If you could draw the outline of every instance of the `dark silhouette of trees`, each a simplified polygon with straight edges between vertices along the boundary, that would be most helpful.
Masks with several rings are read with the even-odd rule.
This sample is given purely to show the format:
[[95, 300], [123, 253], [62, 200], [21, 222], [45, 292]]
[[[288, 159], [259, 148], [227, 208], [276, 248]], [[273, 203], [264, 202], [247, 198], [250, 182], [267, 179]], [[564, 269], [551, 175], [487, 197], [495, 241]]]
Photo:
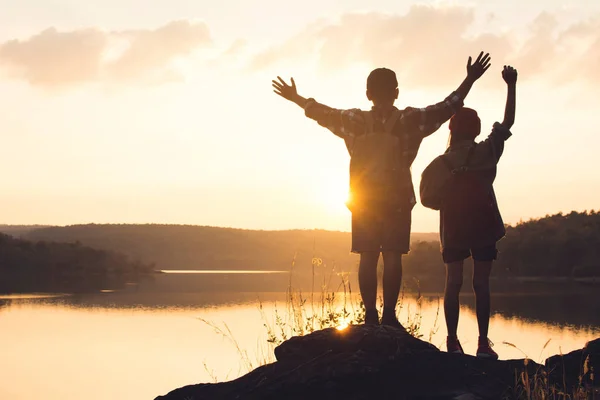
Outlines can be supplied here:
[[[317, 230], [255, 231], [238, 229], [174, 225], [80, 225], [76, 226], [44, 228], [31, 231], [25, 237], [29, 239], [76, 243], [70, 248], [76, 250], [85, 246], [122, 253], [143, 263], [155, 262], [158, 269], [198, 269], [289, 270], [295, 257], [294, 273], [308, 276], [312, 274], [312, 257], [319, 257], [328, 268], [318, 267], [317, 272], [328, 273], [335, 264], [335, 271], [356, 272], [358, 257], [349, 253], [350, 233]], [[491, 274], [497, 277], [578, 278], [600, 276], [600, 213], [593, 211], [553, 215], [508, 226], [506, 237], [498, 243], [500, 254]], [[444, 282], [444, 271], [437, 234], [414, 234], [411, 253], [404, 260], [406, 283], [414, 278], [424, 281]], [[74, 274], [78, 263], [64, 255], [56, 254], [52, 268], [61, 269], [63, 265], [70, 265]], [[91, 259], [101, 257], [91, 252], [83, 271], [93, 271], [96, 265], [113, 265], [107, 261], [92, 263]], [[127, 268], [111, 270], [113, 275], [131, 273], [133, 267], [128, 264]], [[47, 246], [51, 244], [31, 244], [22, 246]], [[117, 256], [104, 255], [109, 258]]]
[[144, 264], [130, 261], [127, 256], [114, 252], [94, 249], [83, 245], [79, 242], [71, 243], [52, 243], [41, 241], [35, 242], [18, 239], [0, 233], [0, 292], [78, 292], [93, 291], [103, 289], [114, 289], [122, 287], [127, 283], [136, 283], [150, 276], [153, 271], [153, 265]]
[[[264, 270], [289, 270], [295, 257], [295, 266], [297, 270], [311, 270], [313, 256], [321, 258], [324, 264], [330, 266], [337, 265], [337, 270], [349, 271], [354, 269], [358, 260], [357, 256], [350, 253], [350, 233], [315, 230], [262, 231], [200, 226], [147, 224], [149, 225], [101, 225], [92, 224], [63, 227], [54, 227], [35, 230], [26, 235], [26, 239], [65, 242], [79, 241], [83, 244], [95, 248], [116, 251], [147, 263], [155, 262], [158, 269]], [[437, 234], [417, 234], [412, 236], [418, 240], [429, 241], [437, 239]]]
[[600, 213], [594, 211], [574, 212], [565, 215], [561, 213], [539, 219], [522, 222], [513, 227], [508, 227], [506, 238], [499, 243], [499, 248], [501, 255], [497, 264], [508, 273], [518, 276], [575, 277], [583, 277], [600, 276]]

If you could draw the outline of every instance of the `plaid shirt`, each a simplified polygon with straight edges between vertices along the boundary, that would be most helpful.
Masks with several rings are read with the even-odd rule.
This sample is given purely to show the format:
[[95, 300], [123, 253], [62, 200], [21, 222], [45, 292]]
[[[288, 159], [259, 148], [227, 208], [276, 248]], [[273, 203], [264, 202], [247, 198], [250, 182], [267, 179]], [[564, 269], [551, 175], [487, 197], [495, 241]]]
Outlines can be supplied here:
[[[423, 108], [416, 108], [408, 107], [402, 111], [391, 132], [399, 137], [401, 149], [401, 162], [406, 170], [403, 175], [404, 179], [400, 186], [404, 188], [404, 194], [411, 207], [415, 205], [416, 201], [410, 168], [416, 156], [422, 140], [436, 131], [440, 126], [451, 118], [463, 105], [463, 99], [454, 91], [443, 102]], [[346, 143], [353, 138], [366, 133], [364, 112], [359, 109], [338, 110], [316, 102], [313, 98], [307, 100], [305, 107], [305, 113], [307, 117], [312, 119], [346, 141]], [[371, 110], [375, 124], [385, 124], [387, 118], [390, 114], [384, 115], [381, 110], [374, 106]]]

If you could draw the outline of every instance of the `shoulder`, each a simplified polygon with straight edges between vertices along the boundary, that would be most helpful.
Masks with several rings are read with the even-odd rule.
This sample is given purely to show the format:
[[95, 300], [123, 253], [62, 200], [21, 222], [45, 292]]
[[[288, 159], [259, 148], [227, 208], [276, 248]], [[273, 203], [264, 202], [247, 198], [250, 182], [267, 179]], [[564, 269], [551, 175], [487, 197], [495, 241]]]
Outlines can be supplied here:
[[449, 162], [453, 165], [458, 165], [462, 163], [469, 157], [469, 153], [474, 152], [476, 155], [479, 151], [478, 148], [478, 144], [474, 143], [471, 145], [460, 145], [451, 147], [446, 153], [442, 155], [443, 159]]
[[400, 115], [409, 115], [421, 111], [421, 109], [415, 107], [409, 106], [403, 109], [399, 109]]
[[449, 158], [447, 153], [445, 153], [438, 156], [431, 161], [424, 170], [423, 173], [426, 174], [429, 172], [433, 172], [439, 170], [439, 168], [446, 168], [448, 164]]
[[351, 109], [346, 109], [340, 110], [341, 113], [346, 116], [351, 117], [363, 117], [367, 114], [370, 114], [370, 111], [366, 111], [359, 108], [349, 108]]
[[395, 118], [395, 129], [402, 129], [407, 123], [416, 121], [419, 119], [420, 109], [413, 107], [408, 107], [401, 109], [395, 108], [396, 117]]

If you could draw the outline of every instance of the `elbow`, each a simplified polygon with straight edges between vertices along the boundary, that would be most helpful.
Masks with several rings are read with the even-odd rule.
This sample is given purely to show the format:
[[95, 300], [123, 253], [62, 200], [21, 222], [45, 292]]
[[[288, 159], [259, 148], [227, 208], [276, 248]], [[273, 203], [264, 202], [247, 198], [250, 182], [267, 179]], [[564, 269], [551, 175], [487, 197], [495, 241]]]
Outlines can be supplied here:
[[508, 129], [511, 129], [514, 124], [514, 118], [512, 119], [506, 119], [502, 122], [502, 126], [503, 126]]

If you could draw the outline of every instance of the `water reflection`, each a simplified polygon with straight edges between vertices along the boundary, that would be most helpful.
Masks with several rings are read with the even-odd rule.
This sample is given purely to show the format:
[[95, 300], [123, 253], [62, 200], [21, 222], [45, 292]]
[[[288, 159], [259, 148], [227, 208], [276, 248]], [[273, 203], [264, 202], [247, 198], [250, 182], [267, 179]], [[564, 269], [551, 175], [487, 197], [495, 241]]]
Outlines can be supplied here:
[[[508, 319], [515, 318], [526, 321], [537, 322], [544, 322], [562, 326], [588, 327], [593, 326], [600, 326], [600, 303], [597, 292], [588, 291], [575, 294], [541, 294], [525, 295], [497, 294], [493, 296], [492, 311]], [[474, 296], [468, 294], [461, 299], [469, 309], [474, 310], [475, 304]]]
[[[211, 381], [213, 376], [221, 380], [232, 379], [246, 372], [235, 347], [198, 318], [227, 327], [240, 348], [247, 352], [253, 367], [272, 359], [272, 348], [268, 343], [264, 323], [274, 324], [276, 306], [281, 312], [286, 298], [285, 293], [168, 293], [120, 292], [50, 298], [0, 299], [1, 315], [0, 343], [4, 344], [0, 376], [4, 377], [0, 390], [0, 399], [37, 399], [42, 392], [45, 399], [149, 399], [183, 385]], [[600, 314], [597, 303], [591, 303], [589, 294], [561, 296], [555, 294], [527, 296], [495, 296], [490, 336], [496, 343], [496, 349], [502, 358], [522, 358], [524, 353], [539, 362], [551, 354], [570, 351], [582, 347], [587, 340], [600, 336]], [[421, 333], [435, 345], [441, 347], [446, 335], [440, 303], [435, 295], [428, 295], [422, 305]], [[477, 330], [472, 296], [465, 295], [458, 332], [466, 352], [473, 354], [477, 343]], [[404, 320], [415, 313], [418, 304], [411, 298], [405, 301], [400, 317]], [[259, 299], [263, 306], [263, 315], [259, 310]], [[503, 345], [506, 341], [515, 346]]]
[[27, 294], [8, 294], [0, 295], [0, 300], [20, 300], [39, 299], [54, 298], [58, 298], [68, 296], [68, 294], [55, 294], [35, 293], [31, 293]]
[[169, 274], [183, 274], [181, 275], [190, 274], [205, 274], [212, 275], [243, 274], [260, 274], [258, 275], [267, 274], [289, 274], [289, 271], [276, 271], [254, 270], [161, 270], [158, 272]]
[[[284, 304], [286, 300], [286, 294], [281, 292], [202, 292], [180, 293], [159, 292], [159, 293], [104, 290], [94, 294], [56, 295], [16, 295], [0, 296], [0, 307], [12, 301], [23, 303], [60, 305], [66, 307], [95, 309], [99, 308], [148, 310], [213, 308], [223, 306], [256, 304], [259, 302]], [[600, 302], [596, 293], [591, 290], [574, 294], [492, 294], [492, 312], [506, 319], [516, 318], [523, 321], [548, 323], [559, 326], [588, 327], [600, 326]], [[475, 300], [473, 295], [467, 292], [461, 295], [461, 303], [464, 308], [474, 312], [475, 308]], [[441, 293], [423, 295], [426, 306], [430, 307], [442, 297]], [[407, 294], [407, 298], [414, 302], [415, 294]], [[339, 292], [336, 297], [341, 300], [345, 294]], [[355, 294], [352, 300], [357, 304], [359, 299]], [[316, 302], [320, 298], [320, 292], [314, 296]]]

